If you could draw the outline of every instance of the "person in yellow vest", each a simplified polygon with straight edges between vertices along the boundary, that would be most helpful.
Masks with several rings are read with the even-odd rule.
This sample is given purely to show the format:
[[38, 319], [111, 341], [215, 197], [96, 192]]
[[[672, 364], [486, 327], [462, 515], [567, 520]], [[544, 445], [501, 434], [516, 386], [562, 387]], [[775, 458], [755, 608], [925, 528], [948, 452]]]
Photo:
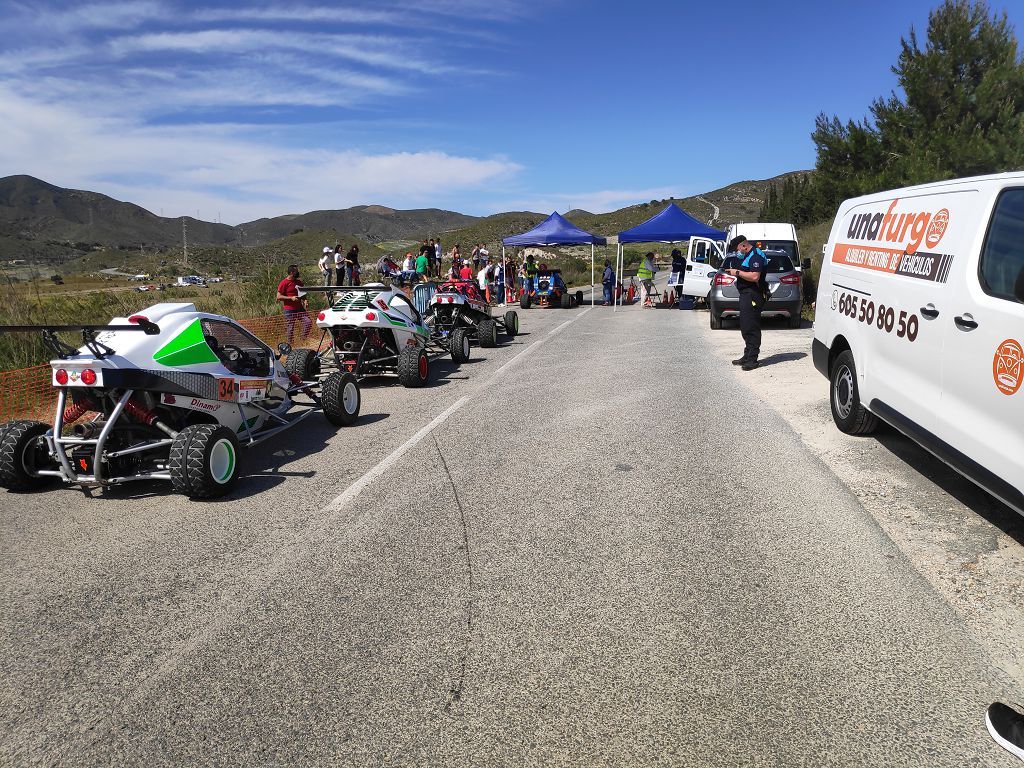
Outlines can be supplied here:
[[650, 294], [656, 272], [654, 264], [654, 252], [648, 252], [645, 256], [638, 270], [637, 275], [642, 290], [643, 306], [653, 306], [650, 298]]

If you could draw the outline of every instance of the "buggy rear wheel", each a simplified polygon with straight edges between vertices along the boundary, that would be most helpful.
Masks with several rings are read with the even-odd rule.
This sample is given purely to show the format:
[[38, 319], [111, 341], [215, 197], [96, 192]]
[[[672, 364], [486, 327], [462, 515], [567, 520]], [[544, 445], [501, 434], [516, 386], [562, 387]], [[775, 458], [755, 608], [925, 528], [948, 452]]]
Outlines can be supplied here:
[[583, 294], [582, 290], [577, 290], [575, 294], [575, 302], [577, 306], [582, 306], [583, 302]]
[[451, 356], [454, 362], [458, 364], [466, 362], [470, 359], [471, 349], [468, 329], [464, 328], [456, 328], [451, 333], [449, 337], [449, 348]]
[[481, 347], [488, 348], [497, 346], [497, 324], [493, 319], [485, 318], [480, 321], [477, 327], [477, 340]]
[[285, 364], [286, 373], [298, 375], [304, 381], [314, 381], [320, 373], [321, 363], [320, 359], [314, 350], [308, 349], [295, 349], [288, 355]]
[[13, 421], [0, 426], [0, 487], [15, 491], [26, 491], [39, 488], [51, 482], [55, 478], [37, 475], [39, 469], [48, 468], [52, 465], [45, 443], [41, 444], [40, 437], [50, 429], [50, 425], [34, 421]]
[[520, 299], [520, 307], [523, 309], [529, 309], [531, 305], [531, 298], [529, 294], [524, 292]]
[[518, 335], [519, 331], [519, 325], [518, 314], [514, 311], [509, 311], [505, 313], [503, 320], [506, 334], [510, 337], [514, 337]]
[[567, 293], [563, 293], [560, 298], [560, 304], [561, 308], [566, 309], [570, 309], [572, 306], [572, 299], [571, 295]]
[[323, 382], [321, 386], [321, 400], [324, 413], [329, 422], [337, 426], [349, 426], [358, 420], [361, 403], [361, 393], [355, 376], [350, 373], [344, 373], [336, 371], [330, 374]]
[[229, 429], [219, 424], [195, 424], [183, 428], [174, 439], [171, 445], [168, 464], [173, 490], [194, 499], [211, 498], [222, 496], [230, 491], [237, 482], [239, 472], [237, 439]]
[[429, 381], [429, 359], [424, 349], [413, 346], [407, 346], [401, 350], [398, 357], [397, 372], [400, 382], [406, 387], [414, 388], [423, 386]]

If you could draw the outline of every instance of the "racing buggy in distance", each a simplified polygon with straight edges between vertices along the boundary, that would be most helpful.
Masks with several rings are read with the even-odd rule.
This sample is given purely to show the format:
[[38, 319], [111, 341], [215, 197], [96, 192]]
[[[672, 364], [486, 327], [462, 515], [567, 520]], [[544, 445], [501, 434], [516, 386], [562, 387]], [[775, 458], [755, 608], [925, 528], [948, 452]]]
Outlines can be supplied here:
[[[300, 289], [299, 296], [312, 292], [324, 292], [333, 297], [331, 305], [317, 315], [317, 324], [331, 339], [334, 361], [339, 371], [351, 374], [360, 379], [368, 376], [395, 375], [404, 387], [421, 387], [429, 382], [431, 358], [448, 353], [457, 364], [470, 359], [469, 337], [460, 340], [458, 346], [443, 344], [433, 337], [425, 319], [404, 291], [378, 283], [363, 286], [340, 286], [308, 287]], [[314, 350], [298, 350], [308, 353], [311, 369], [321, 363]]]
[[[320, 406], [331, 423], [347, 427], [358, 419], [361, 397], [355, 377], [339, 372], [319, 383], [301, 378], [290, 356], [286, 365], [279, 358], [290, 350], [286, 343], [279, 346], [280, 355], [228, 317], [198, 312], [191, 303], [159, 303], [127, 318], [114, 318], [109, 325], [0, 326], [0, 332], [40, 331], [56, 358], [51, 361], [53, 386], [58, 389], [54, 424], [24, 420], [0, 424], [0, 486], [15, 491], [30, 491], [56, 479], [83, 487], [108, 487], [141, 480], [169, 480], [174, 490], [192, 498], [214, 498], [231, 491], [239, 475], [238, 448], [255, 445], [304, 420]], [[83, 345], [75, 349], [57, 334], [80, 332]], [[304, 394], [310, 401], [297, 404], [295, 396]]]
[[451, 348], [453, 358], [460, 362], [462, 350], [467, 349], [466, 338], [474, 337], [482, 348], [496, 347], [499, 331], [511, 338], [519, 333], [518, 314], [514, 311], [506, 311], [502, 317], [492, 317], [492, 308], [487, 302], [476, 282], [465, 280], [448, 280], [437, 288], [430, 301], [427, 319], [434, 336], [441, 344]]
[[583, 290], [577, 290], [574, 294], [570, 294], [559, 269], [550, 269], [542, 263], [533, 279], [533, 288], [529, 291], [524, 290], [520, 298], [520, 308], [527, 309], [535, 304], [541, 307], [560, 307], [566, 309], [581, 305], [583, 301]]

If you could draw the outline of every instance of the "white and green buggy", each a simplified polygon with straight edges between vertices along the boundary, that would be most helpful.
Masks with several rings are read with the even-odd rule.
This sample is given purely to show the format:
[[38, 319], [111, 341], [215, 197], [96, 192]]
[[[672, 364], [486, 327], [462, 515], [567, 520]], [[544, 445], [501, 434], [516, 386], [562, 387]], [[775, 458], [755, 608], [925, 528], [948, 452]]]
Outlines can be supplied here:
[[[332, 424], [348, 427], [358, 419], [361, 395], [355, 377], [339, 371], [321, 382], [307, 380], [280, 359], [291, 350], [282, 344], [278, 353], [228, 317], [198, 312], [192, 303], [160, 303], [128, 318], [114, 318], [109, 325], [33, 326], [0, 326], [0, 332], [40, 331], [56, 357], [51, 361], [53, 385], [58, 389], [54, 424], [24, 420], [0, 424], [0, 486], [15, 491], [33, 490], [55, 480], [85, 487], [108, 487], [141, 480], [169, 480], [174, 490], [193, 498], [219, 497], [233, 488], [239, 475], [239, 448], [256, 445], [293, 426], [320, 408]], [[60, 338], [59, 333], [80, 333], [83, 345], [77, 349]]]
[[[330, 339], [333, 362], [339, 371], [352, 374], [359, 379], [369, 376], [395, 375], [405, 387], [422, 387], [430, 380], [431, 360], [440, 355], [449, 355], [457, 364], [468, 360], [470, 355], [469, 337], [463, 336], [458, 347], [441, 345], [434, 337], [423, 315], [404, 291], [378, 284], [355, 287], [300, 288], [300, 292], [328, 292], [332, 305], [318, 313], [317, 324]], [[320, 361], [312, 350], [306, 350], [304, 359], [309, 364], [304, 373], [311, 377], [318, 373]]]

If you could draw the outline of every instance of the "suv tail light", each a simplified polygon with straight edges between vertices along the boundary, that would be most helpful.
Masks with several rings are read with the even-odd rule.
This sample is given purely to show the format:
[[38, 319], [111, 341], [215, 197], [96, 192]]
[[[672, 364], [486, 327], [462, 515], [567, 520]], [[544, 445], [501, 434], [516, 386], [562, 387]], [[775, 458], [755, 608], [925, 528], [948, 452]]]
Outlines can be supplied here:
[[714, 280], [714, 285], [732, 285], [737, 279], [733, 276], [722, 273], [717, 273]]
[[799, 274], [793, 273], [784, 275], [780, 278], [780, 282], [786, 284], [792, 285], [799, 284], [801, 279]]

